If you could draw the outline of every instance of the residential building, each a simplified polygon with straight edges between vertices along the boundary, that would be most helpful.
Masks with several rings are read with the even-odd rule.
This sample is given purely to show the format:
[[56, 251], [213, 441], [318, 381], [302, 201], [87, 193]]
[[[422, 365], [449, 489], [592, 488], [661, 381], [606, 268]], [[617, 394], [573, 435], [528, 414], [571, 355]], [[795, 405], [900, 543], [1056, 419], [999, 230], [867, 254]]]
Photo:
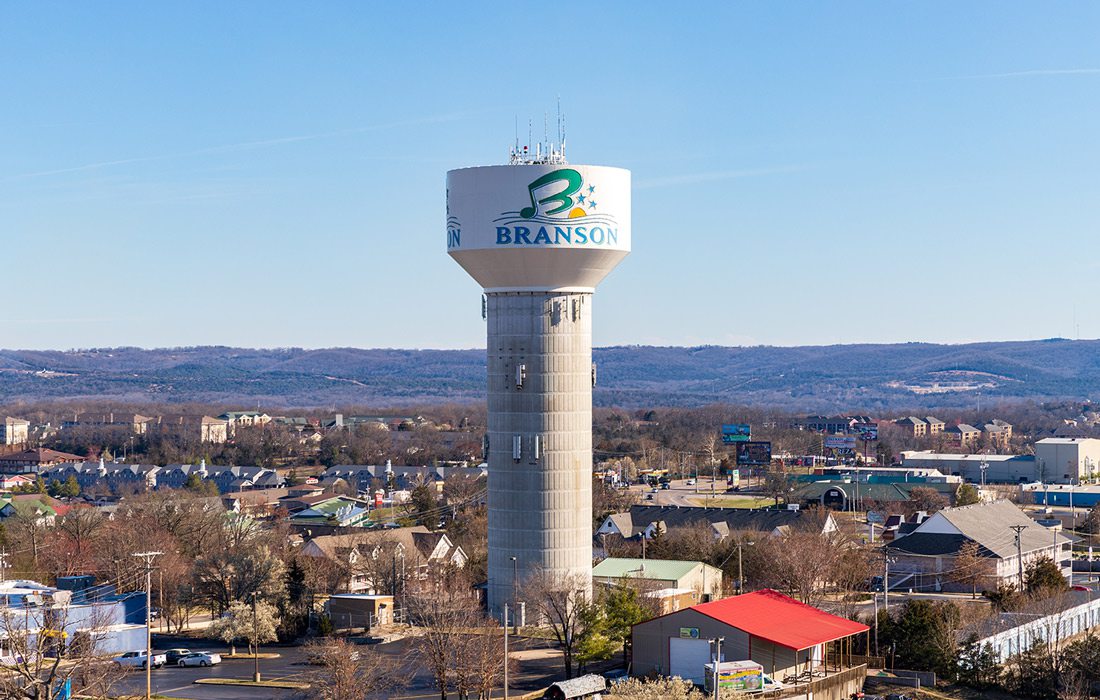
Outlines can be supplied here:
[[280, 488], [286, 481], [274, 470], [253, 466], [217, 465], [207, 465], [204, 458], [198, 465], [172, 464], [163, 468], [158, 480], [158, 487], [183, 488], [192, 474], [196, 474], [200, 479], [213, 481], [221, 493], [233, 493], [252, 490]]
[[52, 466], [65, 462], [82, 461], [83, 457], [76, 455], [43, 448], [37, 448], [16, 453], [0, 456], [0, 473], [7, 474], [22, 474], [26, 473], [37, 474]]
[[[969, 591], [976, 585], [980, 589], [994, 589], [1003, 584], [1018, 584], [1019, 572], [1043, 557], [1053, 559], [1068, 577], [1072, 540], [1035, 522], [1010, 501], [1001, 500], [944, 509], [930, 516], [909, 533], [899, 535], [886, 546], [891, 559], [889, 584], [891, 588]], [[978, 584], [954, 581], [955, 560], [967, 543], [976, 543], [978, 555], [985, 564]]]
[[943, 431], [949, 441], [963, 448], [972, 447], [977, 445], [981, 436], [981, 430], [968, 424], [962, 423], [957, 425], [948, 427]]
[[41, 473], [44, 480], [56, 480], [64, 484], [71, 475], [77, 482], [84, 493], [98, 488], [108, 490], [112, 493], [137, 493], [155, 489], [158, 485], [158, 475], [162, 472], [162, 468], [155, 465], [130, 463], [100, 461], [86, 461], [66, 462], [53, 466]]
[[342, 528], [354, 528], [363, 527], [369, 524], [370, 506], [368, 501], [352, 497], [335, 495], [323, 495], [299, 499], [306, 507], [291, 511], [288, 522], [300, 530], [314, 535], [335, 533]]
[[25, 519], [31, 519], [45, 525], [52, 525], [57, 517], [66, 514], [71, 507], [58, 500], [43, 494], [18, 494], [0, 497], [0, 521], [19, 516]]
[[150, 424], [154, 423], [156, 419], [138, 414], [118, 413], [110, 412], [106, 414], [90, 415], [86, 414], [77, 416], [71, 421], [65, 421], [60, 424], [62, 429], [91, 426], [102, 427], [111, 427], [125, 430], [137, 435], [145, 435]]
[[712, 640], [722, 637], [722, 660], [748, 660], [758, 663], [770, 678], [788, 685], [797, 684], [794, 676], [813, 670], [824, 682], [830, 677], [846, 686], [831, 693], [826, 681], [817, 686], [822, 697], [846, 698], [862, 689], [866, 669], [857, 668], [855, 673], [843, 673], [843, 649], [852, 637], [869, 633], [866, 625], [833, 615], [795, 600], [776, 591], [766, 589], [693, 606], [634, 625], [632, 633], [633, 662], [631, 674], [640, 678], [650, 675], [677, 676], [703, 686], [704, 668], [714, 657]]
[[943, 421], [933, 416], [926, 416], [924, 420], [927, 426], [927, 436], [934, 436], [943, 433], [946, 428], [946, 423]]
[[30, 423], [26, 420], [10, 417], [4, 417], [3, 428], [4, 428], [2, 445], [22, 445], [28, 442], [29, 438], [29, 429]]
[[1043, 480], [1052, 483], [1076, 483], [1100, 476], [1100, 438], [1053, 437], [1037, 441], [1034, 446], [1035, 454]]
[[994, 446], [1003, 448], [1007, 447], [1011, 439], [1012, 435], [1013, 426], [1005, 421], [998, 419], [994, 419], [990, 422], [982, 425], [982, 431], [988, 444]]
[[757, 533], [762, 536], [780, 536], [793, 528], [809, 527], [822, 534], [828, 534], [838, 529], [835, 520], [828, 514], [819, 519], [800, 511], [767, 509], [755, 510], [732, 508], [717, 508], [634, 505], [628, 512], [610, 514], [596, 531], [596, 537], [616, 535], [625, 539], [650, 538], [657, 531], [666, 532], [681, 528], [694, 527], [701, 523], [709, 525], [715, 538], [719, 540], [735, 532]]
[[976, 483], [1026, 483], [1041, 480], [1035, 455], [940, 453], [929, 451], [902, 451], [901, 456], [901, 463], [903, 467], [912, 469], [935, 468], [946, 474], [959, 476], [968, 481]]
[[914, 416], [910, 416], [894, 421], [894, 424], [906, 431], [911, 436], [916, 438], [925, 437], [928, 433], [928, 424], [923, 420]]
[[661, 598], [672, 597], [678, 602], [672, 610], [679, 609], [679, 602], [685, 599], [690, 600], [689, 605], [717, 599], [722, 595], [722, 570], [703, 562], [623, 558], [606, 558], [593, 568], [593, 583], [614, 586], [621, 583], [636, 583], [645, 588], [647, 593], [662, 591]]
[[303, 555], [324, 558], [341, 566], [348, 572], [347, 585], [348, 593], [391, 593], [395, 575], [405, 583], [426, 580], [450, 567], [458, 569], [465, 567], [468, 558], [462, 548], [454, 544], [444, 532], [432, 532], [421, 526], [385, 530], [362, 531], [357, 533], [314, 536], [304, 543], [301, 551]]
[[158, 417], [155, 424], [150, 424], [149, 430], [155, 430], [159, 432], [179, 435], [191, 439], [197, 439], [201, 442], [218, 444], [226, 442], [228, 438], [228, 421], [208, 416], [184, 415]]

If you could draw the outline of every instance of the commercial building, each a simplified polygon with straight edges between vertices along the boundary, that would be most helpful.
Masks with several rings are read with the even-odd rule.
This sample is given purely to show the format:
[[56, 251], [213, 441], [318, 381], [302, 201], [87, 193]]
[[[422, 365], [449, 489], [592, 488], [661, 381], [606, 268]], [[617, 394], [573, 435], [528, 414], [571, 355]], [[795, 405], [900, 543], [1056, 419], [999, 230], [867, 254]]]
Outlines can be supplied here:
[[1039, 466], [1034, 455], [984, 454], [937, 453], [929, 451], [902, 451], [901, 456], [901, 463], [904, 468], [932, 468], [940, 470], [944, 474], [955, 475], [974, 483], [1018, 483], [1029, 483], [1040, 479]]
[[[681, 677], [700, 685], [704, 684], [704, 666], [714, 659], [713, 639], [723, 638], [721, 661], [749, 660], [761, 665], [771, 679], [784, 683], [798, 683], [795, 677], [809, 670], [826, 675], [851, 667], [847, 642], [853, 637], [870, 631], [866, 625], [833, 615], [795, 600], [776, 591], [768, 589], [697, 605], [637, 624], [633, 628], [633, 675], [643, 677], [652, 674]], [[863, 674], [855, 674], [859, 679], [852, 692], [859, 690], [863, 680]]]
[[1049, 483], [1076, 483], [1100, 476], [1100, 438], [1054, 437], [1040, 440], [1035, 443], [1035, 456], [1041, 476], [1039, 480]]

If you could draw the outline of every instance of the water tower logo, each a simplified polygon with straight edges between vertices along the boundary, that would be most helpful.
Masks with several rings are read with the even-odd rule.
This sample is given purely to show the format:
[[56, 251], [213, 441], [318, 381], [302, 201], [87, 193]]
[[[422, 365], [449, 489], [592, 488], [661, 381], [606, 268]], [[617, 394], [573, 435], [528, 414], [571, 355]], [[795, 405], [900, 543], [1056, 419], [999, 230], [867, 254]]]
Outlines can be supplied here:
[[[580, 172], [571, 168], [562, 168], [545, 174], [529, 183], [526, 190], [530, 205], [514, 211], [505, 211], [495, 220], [498, 245], [618, 245], [618, 225], [614, 216], [597, 211], [597, 186], [591, 182], [586, 183]], [[531, 223], [550, 224], [552, 228], [546, 226], [532, 227]]]

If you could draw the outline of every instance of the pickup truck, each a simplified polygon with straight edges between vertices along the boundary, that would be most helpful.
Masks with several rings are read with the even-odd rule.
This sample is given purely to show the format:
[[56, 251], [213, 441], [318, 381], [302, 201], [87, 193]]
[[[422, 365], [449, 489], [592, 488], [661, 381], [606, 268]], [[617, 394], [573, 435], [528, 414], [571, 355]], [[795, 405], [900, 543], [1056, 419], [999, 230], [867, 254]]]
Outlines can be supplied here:
[[[114, 658], [112, 662], [121, 667], [145, 669], [147, 661], [146, 651], [130, 651]], [[152, 654], [152, 668], [160, 668], [166, 664], [166, 654]]]

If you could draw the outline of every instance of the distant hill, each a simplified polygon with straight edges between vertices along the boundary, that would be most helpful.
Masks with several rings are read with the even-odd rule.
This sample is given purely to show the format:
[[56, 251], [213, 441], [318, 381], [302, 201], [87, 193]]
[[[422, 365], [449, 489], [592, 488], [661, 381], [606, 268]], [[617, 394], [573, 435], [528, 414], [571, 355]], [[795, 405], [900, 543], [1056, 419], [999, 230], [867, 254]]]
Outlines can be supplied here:
[[[980, 392], [981, 402], [1089, 398], [1100, 394], [1100, 341], [1047, 340], [949, 345], [923, 344], [806, 346], [802, 347], [676, 347], [620, 346], [595, 349], [599, 380], [594, 397], [597, 404], [632, 407], [656, 405], [696, 405], [725, 402], [809, 411], [973, 406]], [[261, 405], [272, 408], [347, 405], [394, 406], [413, 403], [482, 401], [485, 389], [485, 354], [483, 350], [413, 350], [336, 348], [316, 350], [194, 347], [151, 350], [124, 348], [66, 351], [0, 350], [0, 403], [24, 400], [109, 399], [123, 401], [194, 402]]]

